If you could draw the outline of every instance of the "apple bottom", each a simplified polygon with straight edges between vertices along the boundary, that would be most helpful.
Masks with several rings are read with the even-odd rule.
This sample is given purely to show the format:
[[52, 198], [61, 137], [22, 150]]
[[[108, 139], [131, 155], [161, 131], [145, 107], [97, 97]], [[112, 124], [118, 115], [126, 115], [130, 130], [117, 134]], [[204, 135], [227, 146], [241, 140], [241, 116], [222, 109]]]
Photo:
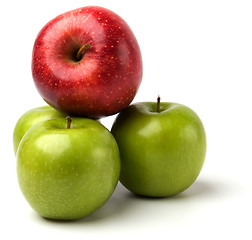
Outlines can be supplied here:
[[38, 123], [29, 129], [21, 141], [17, 154], [17, 172], [19, 185], [22, 192], [29, 204], [37, 213], [46, 218], [64, 220], [72, 220], [81, 218], [86, 216], [93, 212], [104, 204], [112, 194], [117, 184], [120, 170], [120, 163], [118, 147], [113, 137], [109, 131], [99, 123], [93, 120], [73, 118], [71, 128], [66, 129], [66, 121], [63, 117]]
[[[120, 177], [120, 182], [129, 190], [135, 194], [140, 196], [161, 198], [162, 197], [169, 197], [180, 193], [184, 191], [188, 188], [194, 183], [198, 176], [200, 172], [201, 168], [198, 168], [189, 173], [190, 169], [186, 167], [184, 168], [179, 166], [177, 167], [162, 167], [163, 163], [156, 161], [156, 158], [151, 158], [150, 156], [146, 162], [145, 166], [139, 166], [141, 170], [138, 171], [136, 175], [135, 171], [137, 170], [125, 165], [140, 165], [137, 163], [122, 163], [122, 171]], [[148, 164], [148, 160], [157, 162], [155, 164]], [[167, 164], [171, 164], [167, 159]], [[160, 163], [160, 167], [156, 166]], [[150, 165], [147, 168], [146, 165]]]

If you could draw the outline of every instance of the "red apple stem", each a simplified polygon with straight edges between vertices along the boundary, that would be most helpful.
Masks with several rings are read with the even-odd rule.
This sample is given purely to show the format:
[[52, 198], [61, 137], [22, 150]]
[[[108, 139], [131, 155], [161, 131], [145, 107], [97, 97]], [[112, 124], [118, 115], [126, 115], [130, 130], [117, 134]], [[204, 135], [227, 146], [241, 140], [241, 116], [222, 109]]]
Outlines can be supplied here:
[[70, 116], [68, 116], [66, 117], [67, 121], [67, 129], [70, 129], [72, 120]]
[[158, 96], [157, 101], [157, 113], [161, 112], [160, 111], [160, 96]]
[[80, 61], [82, 58], [86, 50], [92, 46], [88, 43], [84, 44], [78, 51], [76, 57], [77, 61]]

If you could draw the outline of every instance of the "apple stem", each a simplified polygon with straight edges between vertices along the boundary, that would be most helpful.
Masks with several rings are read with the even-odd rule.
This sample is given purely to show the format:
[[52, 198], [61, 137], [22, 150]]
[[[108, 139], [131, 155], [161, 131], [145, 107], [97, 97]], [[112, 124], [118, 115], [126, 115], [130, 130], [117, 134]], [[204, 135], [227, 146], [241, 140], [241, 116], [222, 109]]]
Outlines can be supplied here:
[[67, 129], [70, 129], [72, 120], [70, 116], [68, 116], [66, 117], [67, 121]]
[[160, 96], [158, 96], [157, 101], [157, 113], [161, 112], [160, 111]]
[[88, 43], [84, 44], [78, 51], [76, 56], [76, 60], [79, 61], [81, 60], [86, 50], [92, 46]]

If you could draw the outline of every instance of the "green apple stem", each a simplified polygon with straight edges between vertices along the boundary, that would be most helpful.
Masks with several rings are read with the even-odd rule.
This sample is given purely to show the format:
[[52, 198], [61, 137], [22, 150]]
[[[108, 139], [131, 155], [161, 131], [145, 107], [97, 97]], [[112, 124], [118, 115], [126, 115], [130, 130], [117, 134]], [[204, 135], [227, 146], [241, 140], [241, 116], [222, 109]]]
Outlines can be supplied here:
[[68, 116], [66, 117], [67, 121], [67, 129], [70, 129], [72, 120], [70, 116]]
[[84, 44], [78, 51], [76, 56], [76, 60], [79, 61], [81, 60], [86, 50], [92, 46], [88, 43]]
[[161, 112], [160, 111], [160, 96], [158, 96], [157, 101], [157, 113]]

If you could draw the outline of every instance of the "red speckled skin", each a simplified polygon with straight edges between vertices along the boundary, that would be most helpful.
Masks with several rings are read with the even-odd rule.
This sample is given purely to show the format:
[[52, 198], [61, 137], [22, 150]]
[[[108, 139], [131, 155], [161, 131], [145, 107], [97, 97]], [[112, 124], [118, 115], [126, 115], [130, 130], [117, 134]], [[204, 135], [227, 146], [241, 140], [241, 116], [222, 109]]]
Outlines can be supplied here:
[[[50, 105], [60, 111], [72, 115], [94, 118], [98, 118], [114, 114], [120, 111], [131, 103], [136, 94], [142, 79], [142, 61], [140, 49], [136, 39], [132, 31], [123, 19], [111, 11], [100, 7], [89, 6], [67, 12], [58, 16], [46, 24], [43, 29], [39, 32], [34, 44], [32, 60], [32, 73], [35, 84], [42, 98]], [[91, 47], [85, 51], [83, 58], [79, 62], [75, 58], [78, 49], [88, 42]]]

